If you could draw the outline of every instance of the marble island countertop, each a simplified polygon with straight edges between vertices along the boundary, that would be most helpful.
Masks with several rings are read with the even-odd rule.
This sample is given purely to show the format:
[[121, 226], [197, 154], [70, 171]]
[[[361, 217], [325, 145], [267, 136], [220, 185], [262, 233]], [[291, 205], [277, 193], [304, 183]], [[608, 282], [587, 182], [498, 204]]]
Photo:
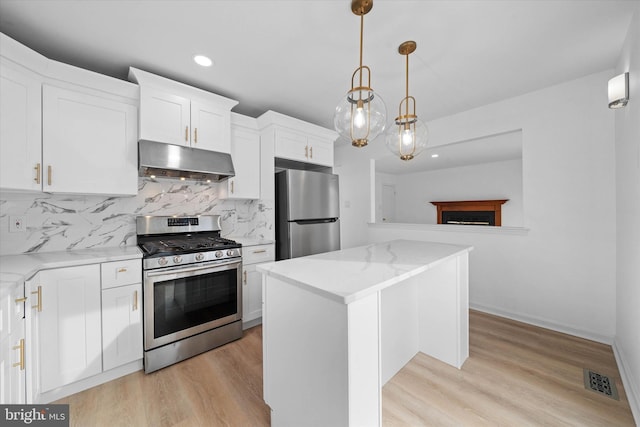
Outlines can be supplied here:
[[274, 277], [339, 302], [347, 304], [421, 273], [443, 261], [474, 249], [468, 246], [409, 240], [395, 240], [294, 259], [262, 264], [256, 268], [262, 273]]
[[0, 292], [28, 279], [40, 270], [72, 266], [130, 259], [141, 258], [142, 254], [137, 246], [117, 247], [48, 252], [0, 256]]

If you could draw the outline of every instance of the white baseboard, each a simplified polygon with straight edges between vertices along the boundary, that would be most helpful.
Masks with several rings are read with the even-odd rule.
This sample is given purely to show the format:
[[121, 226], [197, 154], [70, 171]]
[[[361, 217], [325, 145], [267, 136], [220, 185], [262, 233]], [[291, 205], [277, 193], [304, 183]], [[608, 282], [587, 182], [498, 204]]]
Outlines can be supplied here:
[[143, 361], [141, 359], [102, 373], [76, 382], [41, 394], [36, 399], [38, 400], [34, 403], [44, 404], [52, 402], [93, 387], [113, 380], [118, 378], [143, 369]]
[[632, 413], [636, 423], [636, 425], [640, 425], [640, 384], [635, 383], [630, 373], [630, 370], [624, 354], [620, 350], [615, 339], [614, 338], [613, 349], [614, 354], [622, 380], [623, 384]]
[[518, 321], [551, 330], [605, 344], [612, 345], [613, 343], [613, 337], [599, 334], [595, 334], [591, 332], [577, 329], [560, 324], [537, 318], [507, 311], [497, 308], [474, 303], [470, 303], [470, 308], [479, 311]]
[[243, 327], [243, 331], [258, 325], [262, 324], [262, 317], [261, 317], [245, 322], [244, 321], [242, 325]]

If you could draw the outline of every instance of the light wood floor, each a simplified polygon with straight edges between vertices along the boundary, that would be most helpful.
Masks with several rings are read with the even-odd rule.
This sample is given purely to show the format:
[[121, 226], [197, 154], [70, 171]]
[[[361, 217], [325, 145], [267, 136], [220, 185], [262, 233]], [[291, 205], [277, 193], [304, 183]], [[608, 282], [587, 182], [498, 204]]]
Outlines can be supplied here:
[[[461, 371], [420, 353], [383, 387], [383, 425], [391, 426], [635, 426], [610, 346], [600, 344], [478, 312], [470, 311], [470, 356]], [[148, 375], [138, 372], [69, 397], [54, 403], [69, 403], [71, 426], [269, 426], [269, 410], [262, 400], [261, 326], [246, 331], [242, 339], [172, 366]], [[583, 367], [614, 378], [620, 397], [617, 401], [583, 389]]]

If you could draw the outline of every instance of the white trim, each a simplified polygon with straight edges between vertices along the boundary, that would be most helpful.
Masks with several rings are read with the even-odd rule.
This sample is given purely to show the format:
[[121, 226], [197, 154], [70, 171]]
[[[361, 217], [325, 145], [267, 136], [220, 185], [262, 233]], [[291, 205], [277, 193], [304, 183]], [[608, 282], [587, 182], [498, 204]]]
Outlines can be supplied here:
[[475, 303], [470, 303], [470, 309], [479, 311], [521, 322], [574, 336], [609, 345], [613, 344], [613, 337], [605, 335], [598, 334], [564, 325], [551, 321], [508, 311], [502, 309]]
[[529, 232], [529, 228], [519, 227], [504, 227], [464, 225], [442, 224], [422, 224], [400, 223], [380, 223], [368, 222], [368, 228], [381, 228], [404, 229], [419, 231], [450, 232], [465, 233], [495, 234], [500, 235], [513, 235], [526, 236]]
[[618, 341], [614, 337], [613, 350], [625, 391], [633, 416], [637, 425], [640, 425], [640, 385], [633, 382], [633, 378], [630, 374], [631, 371], [622, 351], [618, 345]]
[[82, 391], [86, 390], [95, 386], [106, 383], [126, 375], [142, 370], [144, 362], [140, 359], [91, 377], [63, 386], [45, 393], [41, 393], [37, 398], [37, 402], [34, 403], [44, 404], [52, 402]]

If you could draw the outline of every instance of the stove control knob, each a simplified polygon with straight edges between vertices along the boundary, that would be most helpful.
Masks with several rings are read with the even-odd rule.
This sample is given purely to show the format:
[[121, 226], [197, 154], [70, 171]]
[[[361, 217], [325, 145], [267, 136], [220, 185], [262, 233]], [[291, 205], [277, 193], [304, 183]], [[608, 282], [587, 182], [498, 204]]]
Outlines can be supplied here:
[[198, 253], [197, 255], [196, 253], [195, 259], [196, 261], [200, 261], [204, 260], [204, 255], [202, 253]]
[[182, 262], [182, 257], [178, 255], [173, 257], [173, 262], [176, 264], [178, 264]]
[[234, 255], [234, 251], [231, 249], [230, 249], [226, 251], [227, 255], [228, 256], [232, 256]]
[[222, 251], [216, 251], [215, 253], [215, 257], [218, 258], [222, 257], [223, 255]]
[[165, 266], [168, 262], [168, 260], [166, 258], [162, 257], [158, 259], [158, 264], [161, 266]]

